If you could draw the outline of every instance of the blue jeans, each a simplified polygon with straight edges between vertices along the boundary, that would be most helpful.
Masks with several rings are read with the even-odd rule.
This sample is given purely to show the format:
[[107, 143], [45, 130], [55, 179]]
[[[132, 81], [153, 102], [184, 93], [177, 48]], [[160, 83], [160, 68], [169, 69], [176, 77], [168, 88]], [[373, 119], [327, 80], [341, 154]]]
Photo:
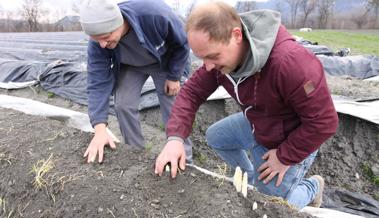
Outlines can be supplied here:
[[[318, 191], [318, 181], [312, 178], [306, 180], [303, 177], [310, 167], [317, 153], [317, 151], [308, 156], [305, 160], [298, 164], [291, 166], [287, 171], [279, 188], [275, 186], [277, 176], [268, 183], [264, 185], [263, 180], [258, 180], [259, 174], [256, 170], [266, 161], [261, 158], [269, 149], [261, 145], [256, 142], [250, 122], [247, 119], [241, 112], [229, 116], [217, 122], [208, 128], [206, 135], [207, 142], [218, 154], [218, 155], [234, 169], [239, 165], [243, 172], [247, 172], [249, 184], [255, 186], [259, 192], [269, 195], [285, 198], [291, 204], [300, 209], [308, 205], [315, 197]], [[249, 159], [248, 153], [251, 154]]]

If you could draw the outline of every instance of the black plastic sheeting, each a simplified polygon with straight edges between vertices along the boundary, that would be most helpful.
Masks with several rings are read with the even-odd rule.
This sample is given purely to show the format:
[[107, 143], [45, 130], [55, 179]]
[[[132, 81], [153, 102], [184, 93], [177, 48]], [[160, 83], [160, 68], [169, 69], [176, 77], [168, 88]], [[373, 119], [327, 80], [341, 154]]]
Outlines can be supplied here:
[[311, 42], [300, 38], [297, 42], [315, 54], [316, 54], [319, 59], [323, 65], [325, 72], [331, 75], [336, 76], [342, 76], [346, 75], [354, 77], [361, 79], [365, 79], [373, 77], [379, 75], [379, 57], [368, 55], [348, 56], [350, 52], [350, 48], [343, 48], [337, 51], [334, 51], [326, 46]]
[[[86, 71], [87, 51], [86, 53], [88, 38], [83, 32], [50, 32], [48, 33], [4, 33], [0, 34], [0, 82], [5, 83], [11, 82], [18, 83], [32, 81], [37, 81], [41, 86], [45, 90], [83, 105], [88, 105], [86, 88], [87, 76]], [[139, 107], [140, 110], [147, 108], [158, 106], [159, 102], [155, 90], [155, 86], [150, 78], [144, 85], [141, 95], [142, 97]], [[188, 62], [185, 74], [188, 76], [190, 66]], [[111, 109], [113, 107], [113, 96], [110, 100]], [[110, 113], [114, 114], [113, 108]], [[187, 78], [183, 77], [182, 82]]]
[[333, 187], [325, 190], [323, 202], [322, 207], [333, 209], [352, 214], [363, 216], [367, 218], [375, 218], [379, 217], [379, 202], [374, 200], [369, 196], [365, 194], [360, 194], [351, 192], [340, 188]]
[[43, 89], [56, 94], [65, 98], [70, 99], [79, 104], [87, 105], [86, 82], [86, 73], [75, 70], [75, 66], [73, 63], [57, 61], [51, 63], [30, 61], [26, 61], [4, 60], [0, 59], [0, 81], [5, 83], [10, 82], [18, 82], [37, 81]]
[[[0, 33], [0, 83], [6, 84], [10, 82], [17, 83], [35, 81], [45, 90], [83, 105], [87, 105], [86, 79], [87, 75], [86, 70], [86, 46], [89, 38], [82, 32], [60, 32], [56, 33]], [[332, 75], [347, 75], [363, 79], [379, 75], [379, 61], [378, 57], [370, 56], [346, 56], [349, 50], [342, 50], [338, 52], [334, 52], [325, 46], [321, 46], [307, 42], [299, 42], [317, 55], [323, 64], [326, 72]], [[341, 190], [326, 190], [325, 195], [326, 199], [323, 206], [354, 214], [358, 214], [367, 217], [379, 217], [379, 209], [378, 202], [366, 196]], [[139, 108], [141, 110], [159, 105], [153, 82], [149, 79], [144, 86], [141, 94], [142, 98]], [[111, 114], [112, 112], [113, 101], [111, 97]], [[198, 62], [193, 55], [190, 56], [194, 61]]]
[[318, 57], [322, 63], [325, 71], [326, 72], [331, 75], [338, 76], [348, 75], [356, 78], [365, 79], [373, 77], [379, 75], [379, 57], [374, 56], [370, 55], [348, 56], [343, 57], [335, 56], [318, 55]]
[[23, 60], [43, 62], [50, 62], [60, 60], [65, 62], [84, 63], [86, 62], [87, 55], [86, 53], [88, 38], [83, 32], [49, 32], [47, 33], [0, 33], [0, 58], [14, 60]]
[[[45, 90], [53, 93], [57, 95], [83, 105], [88, 105], [87, 93], [86, 89], [87, 85], [87, 76], [86, 72], [77, 71], [74, 63], [55, 61], [51, 63], [46, 63], [38, 62], [7, 60], [0, 59], [0, 82], [6, 83], [11, 82], [17, 83], [18, 82], [37, 81], [40, 86]], [[154, 84], [152, 80], [148, 80], [143, 87], [141, 94], [142, 98], [139, 107], [140, 110], [160, 105], [157, 97]], [[113, 105], [113, 96], [110, 98], [111, 114], [114, 114]]]
[[318, 45], [318, 43], [313, 43], [309, 41], [302, 39], [298, 39], [297, 42], [302, 45], [306, 48], [314, 53], [314, 54], [319, 55], [329, 55], [333, 56], [334, 55], [334, 51], [327, 47], [328, 46]]

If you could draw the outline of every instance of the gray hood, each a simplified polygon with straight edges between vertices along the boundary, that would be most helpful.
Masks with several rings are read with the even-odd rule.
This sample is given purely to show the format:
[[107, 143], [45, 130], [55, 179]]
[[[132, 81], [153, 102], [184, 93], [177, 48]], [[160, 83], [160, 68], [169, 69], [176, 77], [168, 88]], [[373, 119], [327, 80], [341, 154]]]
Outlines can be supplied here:
[[240, 14], [244, 33], [250, 44], [250, 50], [246, 56], [245, 60], [243, 64], [237, 71], [230, 74], [234, 79], [250, 76], [261, 70], [261, 69], [266, 63], [270, 54], [276, 39], [277, 34], [281, 23], [280, 14], [281, 13], [270, 10], [256, 10]]

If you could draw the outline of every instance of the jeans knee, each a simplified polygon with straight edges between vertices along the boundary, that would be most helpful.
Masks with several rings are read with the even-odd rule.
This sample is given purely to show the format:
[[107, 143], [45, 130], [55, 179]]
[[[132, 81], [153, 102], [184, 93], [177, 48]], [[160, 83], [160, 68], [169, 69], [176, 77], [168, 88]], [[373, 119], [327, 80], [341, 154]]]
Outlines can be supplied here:
[[211, 147], [215, 147], [216, 143], [217, 143], [216, 140], [217, 139], [216, 134], [216, 129], [213, 124], [212, 126], [208, 127], [207, 131], [206, 129], [206, 135], [205, 133], [206, 140], [209, 146], [210, 145]]

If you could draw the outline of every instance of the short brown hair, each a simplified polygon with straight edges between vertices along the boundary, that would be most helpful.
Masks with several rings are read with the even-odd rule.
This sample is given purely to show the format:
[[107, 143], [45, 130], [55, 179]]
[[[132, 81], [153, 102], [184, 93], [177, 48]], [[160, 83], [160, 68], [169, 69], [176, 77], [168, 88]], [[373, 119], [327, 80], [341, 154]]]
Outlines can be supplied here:
[[188, 32], [192, 30], [203, 31], [209, 33], [209, 39], [215, 41], [224, 43], [228, 43], [231, 37], [231, 33], [233, 28], [237, 27], [241, 28], [241, 22], [240, 17], [235, 9], [227, 4], [219, 1], [205, 4], [201, 4], [194, 8], [194, 9], [190, 14], [187, 21], [186, 26], [186, 31]]

